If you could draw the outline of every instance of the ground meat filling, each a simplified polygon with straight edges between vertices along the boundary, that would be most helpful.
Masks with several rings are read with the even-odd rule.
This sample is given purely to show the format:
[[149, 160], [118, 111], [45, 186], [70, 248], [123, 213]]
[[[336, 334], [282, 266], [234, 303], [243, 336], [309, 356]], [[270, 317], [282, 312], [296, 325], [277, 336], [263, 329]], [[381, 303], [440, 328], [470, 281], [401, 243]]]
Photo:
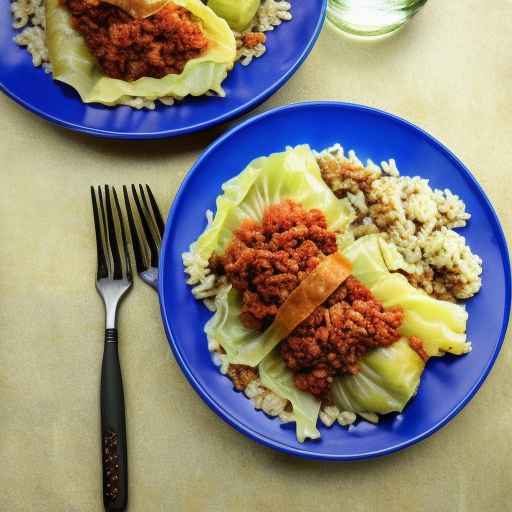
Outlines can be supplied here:
[[223, 258], [215, 258], [209, 263], [216, 273], [221, 266], [231, 285], [242, 293], [241, 321], [249, 329], [263, 330], [270, 325], [279, 308], [309, 272], [313, 270], [325, 256], [333, 253], [337, 250], [335, 233], [327, 230], [326, 219], [321, 211], [314, 209], [307, 211], [299, 205], [290, 201], [285, 201], [267, 208], [261, 224], [248, 220], [244, 221], [237, 231]]
[[247, 387], [254, 379], [258, 378], [258, 373], [257, 369], [244, 365], [234, 364], [229, 365], [227, 374], [233, 382], [235, 389], [239, 391], [244, 391]]
[[208, 42], [202, 31], [200, 23], [193, 20], [190, 12], [180, 6], [170, 3], [155, 14], [145, 19], [135, 19], [119, 8], [96, 0], [61, 0], [72, 14], [72, 25], [84, 38], [88, 48], [94, 55], [104, 73], [110, 77], [130, 81], [143, 77], [161, 78], [169, 74], [180, 74], [189, 60], [199, 57], [207, 48]]
[[391, 345], [400, 338], [398, 329], [403, 319], [403, 310], [399, 308], [384, 309], [365, 286], [353, 277], [349, 277], [338, 289], [282, 342], [280, 348], [282, 356], [287, 366], [295, 372], [295, 384], [299, 389], [309, 392], [318, 397], [323, 397], [329, 391], [334, 375], [345, 373], [354, 374], [358, 372], [358, 361], [372, 349]]
[[[324, 214], [317, 209], [307, 210], [292, 201], [285, 201], [268, 207], [260, 224], [249, 220], [242, 223], [223, 257], [213, 257], [210, 261], [210, 268], [216, 273], [225, 274], [228, 280], [242, 295], [241, 321], [246, 327], [262, 331], [271, 324], [279, 309], [289, 295], [323, 258], [337, 250], [335, 233], [328, 230]], [[377, 347], [388, 346], [399, 339], [398, 328], [403, 320], [403, 312], [401, 308], [384, 309], [367, 288], [355, 278], [349, 277], [340, 287], [281, 343], [280, 351], [285, 363], [295, 374], [295, 383], [298, 388], [324, 399], [330, 388], [334, 376], [338, 374], [355, 374], [358, 370], [358, 361], [369, 351]], [[234, 373], [232, 377], [236, 384], [239, 375]]]
[[242, 42], [245, 47], [250, 49], [255, 48], [259, 44], [264, 44], [266, 41], [266, 37], [264, 33], [260, 32], [248, 32], [242, 35]]

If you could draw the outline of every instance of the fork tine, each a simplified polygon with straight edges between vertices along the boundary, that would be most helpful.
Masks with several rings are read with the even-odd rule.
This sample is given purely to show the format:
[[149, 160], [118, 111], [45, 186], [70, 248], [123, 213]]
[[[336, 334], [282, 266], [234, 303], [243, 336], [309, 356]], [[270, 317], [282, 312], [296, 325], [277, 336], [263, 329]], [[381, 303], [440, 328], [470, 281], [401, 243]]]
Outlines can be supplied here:
[[123, 246], [125, 263], [126, 275], [127, 278], [130, 282], [132, 279], [132, 272], [131, 263], [130, 259], [127, 245], [127, 241], [122, 214], [116, 190], [113, 186], [112, 189], [115, 204], [120, 225], [121, 234]]
[[143, 207], [145, 214], [146, 220], [153, 236], [156, 246], [159, 251], [160, 245], [160, 236], [159, 229], [156, 223], [155, 219], [149, 206], [145, 194], [143, 187], [140, 183], [139, 186], [139, 191], [142, 201]]
[[97, 251], [97, 279], [99, 280], [108, 277], [108, 268], [105, 254], [103, 244], [98, 208], [97, 204], [96, 195], [93, 187], [91, 185], [91, 196], [96, 239]]
[[135, 223], [128, 194], [126, 186], [123, 186], [123, 191], [125, 206], [127, 213], [128, 222], [134, 254], [136, 265], [136, 269], [138, 273], [143, 272], [147, 267], [144, 262], [144, 257], [141, 246]]
[[157, 227], [161, 238], [163, 238], [164, 230], [164, 224], [163, 219], [157, 204], [150, 188], [146, 183], [146, 188], [153, 213], [153, 216], [156, 222]]
[[108, 241], [107, 228], [107, 224], [103, 196], [102, 191], [100, 186], [98, 186], [98, 198], [100, 206], [101, 217], [100, 218], [100, 232], [103, 243], [103, 248], [105, 256], [107, 272], [107, 277], [112, 275], [112, 262], [110, 245]]
[[113, 279], [122, 279], [123, 276], [121, 259], [118, 244], [112, 209], [109, 189], [108, 185], [105, 185], [106, 210], [107, 218], [108, 236], [109, 244], [113, 262]]
[[157, 268], [158, 266], [158, 249], [157, 244], [150, 228], [144, 211], [142, 207], [136, 190], [135, 185], [132, 184], [132, 192], [135, 202], [140, 218], [141, 223], [150, 253], [150, 262], [151, 266]]

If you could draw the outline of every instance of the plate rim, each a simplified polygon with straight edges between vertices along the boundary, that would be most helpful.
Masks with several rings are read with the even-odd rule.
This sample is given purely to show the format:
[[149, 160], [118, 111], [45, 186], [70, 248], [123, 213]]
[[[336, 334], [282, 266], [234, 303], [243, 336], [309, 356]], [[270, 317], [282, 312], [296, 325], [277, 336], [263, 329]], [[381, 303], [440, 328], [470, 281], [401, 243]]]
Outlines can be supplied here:
[[[201, 154], [186, 174], [176, 193], [167, 218], [160, 259], [159, 284], [159, 296], [161, 315], [169, 345], [183, 373], [201, 399], [219, 416], [236, 430], [258, 443], [284, 453], [312, 460], [343, 461], [365, 460], [392, 454], [415, 444], [429, 437], [455, 418], [472, 399], [484, 383], [494, 365], [504, 343], [510, 319], [512, 279], [509, 247], [501, 222], [489, 198], [483, 188], [469, 169], [454, 153], [436, 138], [415, 124], [399, 116], [377, 108], [355, 103], [334, 101], [306, 101], [277, 107], [251, 117], [232, 128], [209, 145]], [[382, 116], [416, 131], [422, 137], [445, 153], [463, 172], [469, 180], [468, 185], [474, 189], [488, 208], [497, 227], [498, 247], [503, 256], [504, 269], [507, 275], [505, 286], [504, 317], [494, 351], [489, 361], [464, 397], [450, 413], [427, 430], [414, 437], [379, 450], [371, 450], [365, 453], [347, 454], [342, 455], [315, 453], [309, 450], [298, 449], [271, 438], [241, 423], [209, 395], [207, 389], [203, 387], [185, 363], [171, 330], [166, 308], [163, 280], [166, 255], [171, 249], [167, 243], [177, 210], [189, 181], [212, 151], [239, 131], [253, 124], [258, 123], [267, 118], [291, 110], [326, 106], [366, 111]]]
[[[19, 96], [0, 80], [0, 90], [16, 103], [23, 107], [30, 112], [56, 125], [76, 132], [108, 139], [135, 140], [141, 140], [171, 138], [202, 131], [241, 116], [257, 107], [286, 84], [302, 65], [314, 47], [325, 23], [328, 0], [321, 0], [320, 15], [314, 29], [313, 36], [292, 66], [278, 80], [245, 103], [234, 109], [208, 120], [178, 129], [170, 129], [153, 132], [144, 132], [140, 133], [117, 131], [86, 127], [50, 114]], [[78, 93], [75, 99], [79, 100]]]

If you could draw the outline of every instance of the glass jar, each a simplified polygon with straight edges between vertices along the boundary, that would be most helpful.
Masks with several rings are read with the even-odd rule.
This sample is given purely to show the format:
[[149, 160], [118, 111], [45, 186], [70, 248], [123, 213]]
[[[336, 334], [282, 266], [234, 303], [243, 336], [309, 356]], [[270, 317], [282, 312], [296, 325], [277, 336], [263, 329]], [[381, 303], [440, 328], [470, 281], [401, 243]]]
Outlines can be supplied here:
[[399, 29], [413, 16], [417, 13], [427, 0], [329, 0], [327, 19], [338, 28], [345, 32], [359, 36], [379, 36], [393, 32]]

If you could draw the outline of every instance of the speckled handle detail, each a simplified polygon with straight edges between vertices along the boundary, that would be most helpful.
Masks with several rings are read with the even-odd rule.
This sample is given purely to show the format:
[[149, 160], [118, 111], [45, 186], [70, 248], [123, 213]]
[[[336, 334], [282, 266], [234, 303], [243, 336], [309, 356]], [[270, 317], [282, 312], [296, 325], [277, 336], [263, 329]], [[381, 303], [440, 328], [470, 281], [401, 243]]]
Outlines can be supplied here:
[[122, 511], [126, 509], [128, 493], [127, 488], [127, 453], [126, 430], [124, 396], [121, 372], [118, 353], [117, 329], [107, 329], [105, 333], [105, 339], [101, 378], [101, 426], [104, 506], [107, 511]]

